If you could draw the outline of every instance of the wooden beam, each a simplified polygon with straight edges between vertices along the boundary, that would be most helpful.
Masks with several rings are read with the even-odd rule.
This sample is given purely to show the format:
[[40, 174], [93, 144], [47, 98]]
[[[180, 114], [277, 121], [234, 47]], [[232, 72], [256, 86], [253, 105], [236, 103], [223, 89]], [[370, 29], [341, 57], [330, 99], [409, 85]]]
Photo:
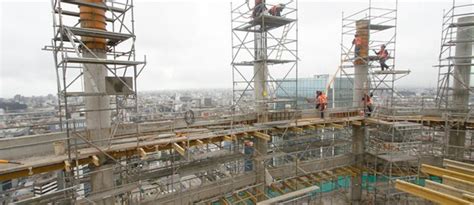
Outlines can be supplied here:
[[325, 127], [325, 125], [318, 124], [315, 126], [319, 129], [324, 129]]
[[443, 161], [443, 166], [449, 165], [453, 165], [461, 167], [472, 170], [474, 170], [474, 164], [471, 164], [457, 161], [453, 160], [445, 159]]
[[277, 192], [281, 193], [279, 194], [284, 194], [284, 191], [282, 190], [274, 184], [271, 184], [270, 187], [276, 190], [277, 190]]
[[295, 197], [304, 195], [317, 190], [320, 188], [317, 186], [311, 186], [297, 191], [291, 192], [266, 200], [260, 202], [256, 204], [259, 205], [264, 205], [277, 204], [278, 202], [287, 200]]
[[255, 205], [257, 203], [257, 199], [253, 194], [248, 191], [245, 191], [245, 193], [247, 193], [250, 197], [250, 201], [251, 199], [254, 203]]
[[360, 121], [352, 121], [351, 123], [353, 124], [351, 125], [362, 126], [362, 122]]
[[252, 132], [251, 135], [255, 137], [259, 138], [266, 141], [270, 141], [271, 139], [270, 135], [259, 132]]
[[138, 153], [141, 159], [144, 160], [147, 158], [147, 154], [144, 150], [143, 148], [138, 148]]
[[69, 161], [65, 160], [64, 163], [64, 169], [66, 172], [70, 172], [71, 170], [71, 163]]
[[294, 191], [297, 189], [295, 188], [289, 184], [286, 180], [285, 180], [281, 182], [283, 186], [287, 187], [291, 190]]
[[232, 137], [227, 135], [224, 136], [224, 141], [233, 141]]
[[290, 130], [294, 132], [303, 132], [303, 129], [298, 127], [290, 127]]
[[173, 143], [172, 145], [174, 150], [176, 150], [180, 155], [185, 156], [185, 149], [176, 143]]
[[95, 155], [94, 154], [91, 158], [92, 163], [96, 166], [100, 166], [100, 162], [99, 158]]
[[460, 189], [450, 186], [432, 181], [428, 180], [426, 180], [425, 183], [425, 187], [436, 191], [440, 192], [456, 197], [461, 198], [461, 199], [465, 197], [463, 195], [467, 194], [468, 195], [472, 195], [473, 193]]
[[471, 182], [456, 178], [448, 176], [444, 175], [446, 176], [442, 176], [443, 181], [443, 185], [444, 184], [454, 187], [474, 193], [474, 182]]
[[315, 130], [317, 128], [315, 126], [311, 125], [307, 125], [306, 127], [311, 130]]
[[455, 197], [446, 194], [427, 188], [410, 183], [400, 180], [397, 179], [395, 184], [395, 188], [401, 191], [417, 196], [430, 201], [442, 204], [459, 205], [469, 205], [472, 204], [468, 201]]
[[441, 177], [444, 176], [449, 176], [460, 179], [465, 180], [470, 182], [474, 182], [474, 176], [469, 175], [458, 172], [453, 171], [437, 167], [425, 164], [422, 164], [421, 169], [422, 172], [432, 175]]
[[449, 164], [447, 164], [445, 165], [446, 169], [453, 171], [458, 172], [472, 176], [474, 176], [474, 169], [467, 168], [460, 166]]
[[333, 123], [331, 123], [330, 126], [335, 128], [338, 129], [343, 129], [344, 127], [344, 125]]
[[205, 144], [202, 140], [198, 139], [196, 141], [199, 146], [203, 146]]
[[300, 177], [298, 177], [297, 180], [301, 182], [301, 183], [307, 187], [312, 186], [312, 184], [305, 180]]

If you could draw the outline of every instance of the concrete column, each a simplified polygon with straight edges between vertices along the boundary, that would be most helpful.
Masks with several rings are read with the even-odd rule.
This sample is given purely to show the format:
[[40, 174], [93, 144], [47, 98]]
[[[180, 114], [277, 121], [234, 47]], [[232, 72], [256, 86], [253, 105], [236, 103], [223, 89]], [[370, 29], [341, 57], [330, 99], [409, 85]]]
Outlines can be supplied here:
[[256, 63], [254, 65], [254, 92], [256, 104], [255, 105], [256, 112], [258, 113], [258, 117], [259, 121], [267, 121], [266, 113], [267, 107], [266, 103], [264, 101], [268, 99], [268, 90], [267, 86], [268, 78], [268, 69], [267, 65], [265, 61], [267, 58], [267, 46], [266, 33], [255, 33], [255, 43], [254, 41], [255, 49], [255, 59]]
[[[86, 112], [86, 124], [88, 132], [90, 138], [95, 144], [100, 146], [108, 144], [104, 140], [109, 137], [109, 131], [111, 127], [111, 110], [104, 110], [110, 108], [109, 96], [89, 96], [85, 98], [85, 110], [96, 110], [98, 111]], [[96, 64], [84, 64], [84, 89], [86, 93], [106, 93], [105, 84], [105, 78], [107, 75], [107, 71], [104, 65]], [[101, 58], [106, 58], [106, 54], [105, 51], [95, 50], [95, 55]], [[86, 51], [82, 51], [84, 52], [83, 57], [88, 58], [94, 58], [92, 54], [91, 54]]]
[[[99, 95], [95, 96], [89, 96], [85, 97], [85, 109], [89, 112], [86, 112], [86, 122], [88, 137], [93, 143], [99, 146], [103, 146], [107, 145], [107, 139], [109, 138], [111, 125], [110, 114], [111, 114], [110, 107], [109, 96], [105, 95]], [[84, 89], [85, 93], [95, 93], [102, 94], [106, 93], [105, 78], [107, 75], [107, 70], [105, 66], [100, 64], [84, 64]], [[102, 165], [98, 167], [91, 167], [92, 172], [91, 177], [91, 187], [93, 193], [108, 190], [114, 187], [113, 165], [107, 165], [106, 157], [99, 156]], [[106, 31], [105, 13], [105, 9], [84, 6], [80, 6], [80, 23], [82, 28], [97, 29]], [[106, 43], [106, 39], [84, 36], [80, 38], [84, 43], [93, 53], [89, 52], [86, 48], [82, 48], [83, 58], [94, 58], [107, 59], [106, 53], [107, 51]], [[99, 205], [113, 205], [115, 202], [113, 197], [107, 197], [94, 202]], [[84, 0], [90, 3], [102, 3], [104, 0]]]
[[[467, 111], [469, 102], [469, 91], [471, 71], [471, 65], [455, 65], [454, 68], [453, 93], [453, 98], [452, 105], [454, 110], [461, 111]], [[455, 64], [472, 64], [472, 42], [474, 34], [474, 27], [462, 27], [457, 29], [456, 40], [458, 42], [463, 42], [456, 44], [455, 53]], [[458, 23], [474, 22], [474, 16], [470, 16], [466, 17], [458, 18]]]
[[[111, 115], [110, 111], [99, 111], [110, 108], [109, 96], [87, 96], [85, 102], [85, 110], [98, 110], [96, 111], [86, 113], [86, 122], [88, 134], [91, 141], [98, 146], [103, 146], [107, 145], [107, 140], [110, 134], [111, 123], [110, 119]], [[105, 78], [107, 75], [107, 70], [103, 65], [97, 64], [84, 64], [84, 89], [86, 93], [105, 93]], [[91, 174], [91, 184], [92, 192], [103, 191], [114, 187], [113, 165], [103, 164], [98, 167], [92, 166], [90, 167], [93, 174]], [[110, 205], [114, 204], [113, 196], [94, 202], [99, 205]], [[95, 51], [95, 55], [101, 58], [106, 58], [105, 51]], [[85, 51], [84, 52], [83, 56], [92, 58], [91, 54]], [[100, 156], [102, 163], [107, 161], [105, 156]]]
[[[455, 112], [467, 113], [469, 108], [469, 92], [471, 72], [471, 65], [461, 65], [464, 64], [472, 64], [472, 42], [474, 34], [474, 26], [469, 27], [461, 27], [457, 29], [456, 40], [457, 42], [455, 50], [455, 58], [454, 63], [458, 65], [454, 65], [453, 92], [453, 97], [451, 107]], [[463, 147], [465, 144], [465, 137], [466, 133], [463, 131], [458, 131], [454, 130], [449, 132], [449, 145]], [[448, 150], [450, 155], [454, 155], [458, 158], [463, 158], [463, 149], [452, 148]], [[474, 22], [474, 16], [470, 16], [464, 17], [458, 19], [457, 23]]]
[[[359, 126], [353, 125], [352, 128], [352, 152], [355, 157], [355, 165], [359, 167], [363, 166], [365, 146], [364, 144], [365, 140], [365, 136], [364, 127], [363, 126]], [[351, 189], [351, 200], [353, 205], [357, 205], [361, 203], [362, 189], [362, 175], [357, 176], [352, 178]]]
[[368, 27], [370, 22], [367, 20], [357, 20], [356, 23], [356, 33], [361, 37], [362, 41], [362, 45], [359, 54], [360, 58], [357, 58], [354, 62], [354, 79], [353, 102], [353, 107], [363, 108], [364, 107], [362, 99], [365, 93], [368, 93], [368, 89], [370, 82], [369, 80], [367, 59], [368, 55], [368, 44], [370, 36], [369, 37], [370, 31], [369, 33]]
[[[265, 60], [267, 59], [267, 41], [265, 31], [260, 33], [255, 33], [255, 58], [256, 62], [254, 65], [254, 72], [255, 76], [254, 81], [254, 93], [256, 102], [255, 106], [258, 118], [258, 122], [268, 122], [267, 109], [267, 105], [265, 101], [268, 99], [268, 90], [267, 86], [268, 78], [268, 68]], [[256, 160], [254, 160], [255, 165], [256, 177], [256, 184], [261, 183], [262, 185], [256, 188], [264, 194], [265, 178], [265, 167], [264, 163], [263, 158], [267, 153], [267, 141], [263, 140], [259, 138], [255, 138], [255, 149], [257, 156]], [[264, 200], [263, 196], [257, 200]]]

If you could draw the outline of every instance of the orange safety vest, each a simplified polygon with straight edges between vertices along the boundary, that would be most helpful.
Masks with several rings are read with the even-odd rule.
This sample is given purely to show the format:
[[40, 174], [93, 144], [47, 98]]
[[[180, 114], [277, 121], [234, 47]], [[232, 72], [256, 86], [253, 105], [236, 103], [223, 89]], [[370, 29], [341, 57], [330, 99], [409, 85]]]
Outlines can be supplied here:
[[357, 46], [361, 46], [362, 44], [362, 38], [360, 37], [355, 37], [355, 45]]
[[273, 15], [275, 15], [277, 12], [278, 7], [277, 6], [273, 6], [270, 10], [269, 13]]
[[379, 58], [380, 58], [384, 59], [388, 57], [388, 53], [385, 49], [381, 49], [378, 54]]
[[366, 95], [364, 99], [367, 106], [368, 105], [372, 105], [372, 101], [373, 102], [371, 98], [371, 97]]
[[321, 105], [322, 104], [327, 104], [327, 96], [325, 94], [321, 94], [320, 96], [319, 94], [318, 101]]

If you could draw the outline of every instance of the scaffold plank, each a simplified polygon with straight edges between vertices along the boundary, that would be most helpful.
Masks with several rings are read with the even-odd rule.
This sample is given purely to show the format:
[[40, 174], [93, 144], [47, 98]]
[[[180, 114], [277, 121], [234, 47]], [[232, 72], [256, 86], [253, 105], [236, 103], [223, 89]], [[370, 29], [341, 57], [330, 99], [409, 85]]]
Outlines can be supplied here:
[[104, 9], [108, 11], [110, 10], [111, 11], [122, 13], [126, 11], [126, 10], [121, 8], [109, 6], [104, 3], [96, 3], [88, 2], [80, 0], [61, 0], [61, 2], [78, 5], [79, 6], [85, 6], [97, 8], [102, 9]]

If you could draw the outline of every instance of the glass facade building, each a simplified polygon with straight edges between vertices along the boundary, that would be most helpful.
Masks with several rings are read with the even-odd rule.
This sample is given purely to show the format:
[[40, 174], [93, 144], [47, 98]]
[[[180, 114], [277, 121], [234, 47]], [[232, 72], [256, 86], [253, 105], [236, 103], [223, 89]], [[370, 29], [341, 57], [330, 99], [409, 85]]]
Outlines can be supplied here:
[[325, 89], [331, 79], [329, 75], [325, 75], [316, 75], [312, 77], [306, 78], [298, 78], [297, 83], [297, 93], [296, 91], [294, 82], [282, 82], [280, 88], [279, 86], [276, 92], [277, 97], [288, 97], [288, 95], [293, 98], [297, 98], [298, 108], [301, 109], [307, 109], [316, 107], [314, 102], [316, 91], [324, 91], [328, 97], [328, 108], [337, 107], [348, 107], [352, 106], [352, 98], [353, 92], [352, 79], [348, 78], [336, 78], [334, 83], [332, 87], [328, 90]]

